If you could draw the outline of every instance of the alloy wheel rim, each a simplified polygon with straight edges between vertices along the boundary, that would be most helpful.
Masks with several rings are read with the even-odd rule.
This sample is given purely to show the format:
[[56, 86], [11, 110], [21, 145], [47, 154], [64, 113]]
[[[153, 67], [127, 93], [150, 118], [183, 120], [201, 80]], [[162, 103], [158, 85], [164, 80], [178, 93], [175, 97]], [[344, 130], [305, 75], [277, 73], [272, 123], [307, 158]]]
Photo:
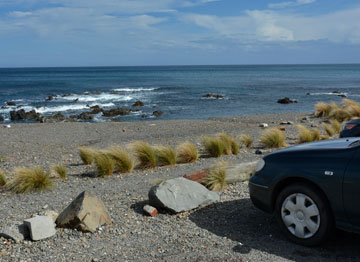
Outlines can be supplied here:
[[295, 193], [288, 196], [283, 202], [281, 210], [281, 214], [282, 220], [287, 229], [295, 236], [302, 239], [310, 238], [316, 234], [320, 226], [320, 213], [318, 207], [314, 201], [308, 196], [304, 194], [300, 193]]

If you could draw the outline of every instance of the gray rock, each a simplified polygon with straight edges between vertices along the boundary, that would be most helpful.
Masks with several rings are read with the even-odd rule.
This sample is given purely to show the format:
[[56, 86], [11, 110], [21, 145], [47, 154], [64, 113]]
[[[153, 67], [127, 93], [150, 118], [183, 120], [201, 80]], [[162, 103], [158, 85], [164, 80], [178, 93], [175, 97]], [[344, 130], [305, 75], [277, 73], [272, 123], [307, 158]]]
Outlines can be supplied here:
[[38, 216], [36, 217], [24, 220], [24, 224], [26, 225], [30, 232], [30, 236], [33, 241], [36, 241], [48, 238], [54, 235], [55, 235], [56, 231], [55, 228], [55, 224], [51, 217], [45, 216]]
[[194, 208], [201, 207], [220, 201], [220, 194], [216, 192], [210, 191], [205, 187], [199, 183], [192, 181], [182, 177], [178, 177], [180, 178], [171, 179], [163, 182], [151, 188], [149, 192], [149, 200], [151, 205], [159, 208], [163, 208], [169, 210], [170, 212], [177, 213], [194, 209]]
[[111, 219], [105, 206], [103, 202], [95, 195], [88, 191], [84, 191], [74, 200], [70, 204], [67, 208], [63, 210], [56, 220], [56, 224], [60, 227], [71, 228], [75, 228], [84, 232], [94, 232], [99, 227], [104, 224], [111, 224]]
[[29, 237], [29, 232], [27, 227], [22, 223], [17, 221], [18, 222], [13, 222], [6, 225], [2, 227], [2, 228], [0, 231], [0, 237], [3, 237], [14, 241], [18, 243], [22, 242], [24, 239]]
[[254, 162], [250, 162], [238, 164], [226, 167], [226, 182], [229, 183], [240, 182], [249, 180], [252, 175], [254, 174], [257, 163], [257, 161], [252, 161]]

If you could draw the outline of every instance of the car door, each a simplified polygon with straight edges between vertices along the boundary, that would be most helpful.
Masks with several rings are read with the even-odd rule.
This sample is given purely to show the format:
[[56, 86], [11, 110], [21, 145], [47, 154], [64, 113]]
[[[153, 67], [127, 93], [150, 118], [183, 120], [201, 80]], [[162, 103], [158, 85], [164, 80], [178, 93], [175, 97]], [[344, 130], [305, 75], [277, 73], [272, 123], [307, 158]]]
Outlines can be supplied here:
[[360, 227], [360, 147], [358, 147], [357, 151], [352, 159], [349, 164], [344, 177], [343, 186], [343, 198], [344, 208], [349, 220], [353, 226]]

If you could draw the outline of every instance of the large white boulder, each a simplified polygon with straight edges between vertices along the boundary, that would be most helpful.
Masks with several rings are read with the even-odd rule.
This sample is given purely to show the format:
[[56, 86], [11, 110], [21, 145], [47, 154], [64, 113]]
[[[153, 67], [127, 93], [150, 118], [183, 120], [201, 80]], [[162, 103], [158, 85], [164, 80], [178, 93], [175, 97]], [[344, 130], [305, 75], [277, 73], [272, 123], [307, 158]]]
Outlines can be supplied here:
[[56, 231], [55, 228], [55, 224], [51, 217], [45, 216], [38, 216], [36, 217], [24, 220], [25, 227], [26, 225], [29, 230], [31, 239], [35, 241], [45, 239], [55, 235]]

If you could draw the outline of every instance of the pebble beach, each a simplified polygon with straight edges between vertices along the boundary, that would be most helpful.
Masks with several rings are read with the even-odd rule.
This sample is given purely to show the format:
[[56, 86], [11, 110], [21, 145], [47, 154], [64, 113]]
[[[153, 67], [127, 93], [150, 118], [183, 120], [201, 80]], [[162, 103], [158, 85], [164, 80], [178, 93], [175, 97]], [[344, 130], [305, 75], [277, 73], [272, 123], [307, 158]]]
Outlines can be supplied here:
[[[333, 238], [317, 249], [298, 246], [286, 240], [281, 233], [273, 217], [255, 208], [250, 201], [247, 182], [240, 182], [229, 185], [222, 194], [220, 202], [204, 208], [174, 215], [162, 211], [156, 216], [150, 217], [143, 214], [143, 206], [147, 204], [149, 189], [159, 181], [178, 177], [210, 167], [220, 161], [225, 161], [235, 164], [258, 160], [263, 156], [255, 154], [256, 149], [263, 148], [259, 140], [264, 129], [258, 126], [262, 123], [267, 123], [269, 128], [285, 126], [286, 142], [291, 146], [297, 143], [297, 124], [321, 128], [321, 119], [312, 117], [310, 113], [248, 115], [233, 117], [212, 118], [201, 120], [165, 120], [137, 122], [111, 122], [101, 123], [79, 122], [11, 124], [10, 128], [0, 127], [0, 169], [11, 177], [11, 171], [17, 167], [28, 167], [41, 166], [47, 169], [56, 164], [64, 164], [68, 169], [68, 180], [56, 180], [54, 190], [39, 193], [17, 194], [0, 189], [0, 227], [11, 221], [21, 221], [35, 215], [42, 215], [47, 210], [62, 211], [77, 195], [86, 190], [91, 191], [101, 198], [108, 210], [112, 221], [110, 225], [102, 226], [94, 233], [84, 233], [74, 230], [58, 228], [55, 237], [36, 242], [29, 240], [17, 244], [0, 237], [0, 261], [358, 261], [360, 254], [358, 247], [360, 243], [360, 236], [349, 233], [336, 232]], [[86, 146], [102, 149], [115, 144], [126, 148], [129, 143], [140, 140], [155, 145], [169, 145], [174, 147], [182, 142], [192, 141], [202, 153], [201, 139], [207, 135], [214, 135], [220, 132], [225, 132], [235, 137], [245, 133], [254, 139], [254, 145], [248, 149], [241, 149], [239, 154], [217, 158], [203, 156], [195, 163], [148, 169], [136, 169], [130, 174], [114, 173], [112, 177], [100, 178], [94, 177], [94, 167], [83, 165], [78, 155], [78, 146]], [[265, 154], [272, 150], [264, 150]]]

